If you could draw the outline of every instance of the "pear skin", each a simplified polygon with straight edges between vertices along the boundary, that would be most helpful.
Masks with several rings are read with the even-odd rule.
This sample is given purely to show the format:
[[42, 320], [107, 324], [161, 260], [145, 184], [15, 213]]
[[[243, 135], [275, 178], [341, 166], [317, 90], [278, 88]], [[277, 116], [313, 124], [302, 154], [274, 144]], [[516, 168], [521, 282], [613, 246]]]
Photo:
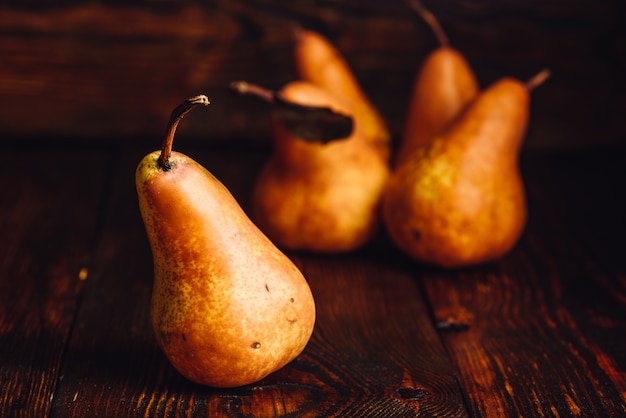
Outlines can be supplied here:
[[[252, 197], [252, 217], [261, 230], [281, 248], [329, 253], [350, 251], [365, 245], [377, 232], [379, 225], [379, 200], [389, 175], [388, 164], [377, 148], [362, 132], [356, 123], [349, 138], [329, 142], [325, 144], [307, 142], [291, 135], [281, 124], [273, 120], [274, 152], [262, 169], [255, 184]], [[350, 105], [324, 89], [307, 81], [295, 81], [288, 84], [279, 92], [284, 99], [310, 106], [326, 106], [340, 113], [351, 114]]]
[[524, 138], [529, 118], [530, 89], [542, 82], [548, 74], [545, 70], [526, 84], [511, 78], [500, 79], [479, 95], [455, 122], [434, 139], [428, 146], [415, 150], [392, 174], [383, 198], [382, 209], [383, 217], [388, 233], [397, 246], [410, 256], [422, 262], [449, 268], [461, 267], [495, 260], [509, 251], [515, 244], [523, 231], [527, 218], [526, 196], [518, 162], [520, 148]]
[[412, 5], [430, 26], [438, 39], [440, 46], [429, 54], [422, 64], [414, 82], [409, 102], [403, 135], [397, 155], [395, 164], [398, 165], [416, 149], [427, 145], [434, 136], [450, 124], [479, 92], [478, 82], [468, 62], [460, 52], [450, 46], [447, 38], [436, 17], [415, 0]]
[[136, 169], [136, 186], [140, 209], [153, 255], [154, 279], [151, 303], [151, 318], [157, 342], [173, 366], [189, 380], [214, 387], [235, 387], [255, 382], [284, 366], [301, 353], [311, 336], [315, 319], [315, 304], [308, 284], [298, 269], [249, 219], [226, 187], [201, 165], [180, 152], [154, 151], [143, 158]]
[[329, 40], [318, 32], [297, 27], [294, 31], [295, 44], [293, 54], [296, 71], [299, 79], [308, 81], [332, 92], [348, 101], [353, 111], [356, 123], [362, 125], [363, 135], [377, 144], [381, 153], [385, 158], [389, 158], [391, 135], [385, 120], [366, 95], [345, 58]]

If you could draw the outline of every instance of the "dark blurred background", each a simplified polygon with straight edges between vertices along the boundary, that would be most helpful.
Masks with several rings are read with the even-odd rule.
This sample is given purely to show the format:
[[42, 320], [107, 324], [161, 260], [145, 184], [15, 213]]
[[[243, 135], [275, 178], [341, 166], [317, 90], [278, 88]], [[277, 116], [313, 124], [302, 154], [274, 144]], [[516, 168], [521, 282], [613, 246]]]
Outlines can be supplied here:
[[[160, 143], [170, 111], [184, 97], [205, 92], [213, 100], [208, 112], [192, 112], [180, 129], [189, 141], [263, 144], [268, 140], [267, 109], [252, 100], [232, 96], [227, 89], [229, 81], [242, 79], [277, 88], [294, 78], [290, 45], [291, 27], [299, 25], [318, 30], [330, 38], [347, 59], [371, 99], [387, 119], [396, 137], [401, 132], [412, 81], [423, 58], [437, 45], [435, 35], [403, 1], [361, 0], [292, 1], [264, 0], [180, 1], [81, 1], [61, 2], [32, 0], [3, 2], [0, 8], [0, 141], [7, 143], [54, 141], [101, 143], [111, 141], [153, 141], [155, 149]], [[524, 146], [526, 150], [562, 150], [617, 147], [623, 149], [626, 141], [626, 17], [620, 0], [573, 1], [483, 0], [422, 1], [439, 19], [454, 46], [466, 55], [483, 87], [504, 75], [527, 79], [545, 67], [552, 71], [551, 79], [532, 93], [531, 126]]]

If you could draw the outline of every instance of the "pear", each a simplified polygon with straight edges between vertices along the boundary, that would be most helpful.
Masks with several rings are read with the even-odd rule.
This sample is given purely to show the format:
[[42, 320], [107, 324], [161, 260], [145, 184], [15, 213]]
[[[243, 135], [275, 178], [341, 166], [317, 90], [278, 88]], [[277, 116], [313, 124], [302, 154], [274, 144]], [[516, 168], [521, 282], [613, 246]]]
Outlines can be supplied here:
[[352, 109], [356, 123], [362, 125], [362, 134], [373, 142], [377, 144], [379, 151], [384, 158], [389, 158], [390, 154], [391, 135], [385, 120], [366, 95], [345, 58], [329, 39], [317, 32], [297, 27], [294, 31], [295, 41], [293, 55], [297, 75], [299, 79], [310, 82], [330, 91], [347, 101]]
[[202, 166], [186, 155], [171, 150], [175, 129], [181, 117], [197, 104], [209, 104], [206, 96], [200, 95], [189, 99], [173, 111], [162, 150], [150, 153], [143, 158], [136, 169], [136, 186], [141, 213], [153, 255], [154, 277], [151, 305], [151, 318], [157, 342], [173, 366], [189, 380], [214, 387], [235, 387], [255, 382], [284, 366], [301, 353], [311, 336], [315, 319], [315, 305], [308, 283], [298, 269], [251, 221], [225, 186]]
[[[289, 130], [282, 120], [273, 115], [272, 120], [272, 131], [274, 142], [273, 153], [262, 168], [254, 186], [251, 202], [251, 216], [260, 229], [281, 248], [327, 253], [345, 252], [354, 250], [368, 243], [379, 230], [379, 200], [389, 175], [388, 163], [380, 153], [377, 145], [364, 135], [361, 124], [353, 123], [353, 128], [345, 138], [319, 142], [302, 139], [292, 125]], [[303, 80], [296, 80], [285, 85], [277, 94], [281, 101], [296, 104], [312, 109], [327, 108], [338, 115], [353, 115], [349, 102], [314, 84]], [[264, 88], [248, 84], [246, 88], [252, 93], [269, 96], [260, 92]]]
[[432, 138], [454, 120], [457, 116], [479, 92], [478, 83], [470, 65], [461, 53], [451, 46], [447, 37], [436, 17], [417, 0], [411, 0], [410, 4], [421, 16], [431, 28], [437, 37], [439, 46], [426, 57], [422, 64], [414, 81], [408, 107], [404, 130], [399, 149], [395, 158], [395, 164], [398, 165], [417, 148], [427, 145]]
[[507, 77], [500, 79], [480, 94], [466, 109], [453, 124], [434, 138], [428, 146], [415, 150], [392, 174], [383, 197], [382, 208], [383, 219], [390, 237], [397, 246], [411, 257], [423, 262], [450, 268], [472, 265], [493, 260], [507, 253], [514, 245], [522, 233], [527, 217], [526, 197], [518, 162], [520, 148], [524, 138], [529, 118], [530, 90], [543, 82], [549, 73], [545, 69], [526, 83]]

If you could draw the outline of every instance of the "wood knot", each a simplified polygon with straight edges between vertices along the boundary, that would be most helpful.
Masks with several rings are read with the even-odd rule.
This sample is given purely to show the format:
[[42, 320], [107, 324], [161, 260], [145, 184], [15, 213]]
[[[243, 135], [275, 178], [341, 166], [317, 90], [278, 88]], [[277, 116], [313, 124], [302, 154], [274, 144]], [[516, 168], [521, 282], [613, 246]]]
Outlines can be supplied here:
[[455, 333], [467, 331], [469, 329], [469, 325], [464, 322], [452, 320], [445, 320], [443, 321], [439, 321], [436, 325], [436, 329], [441, 332]]
[[429, 395], [429, 393], [422, 389], [403, 387], [396, 389], [397, 394], [400, 398], [408, 400], [418, 400], [424, 397]]

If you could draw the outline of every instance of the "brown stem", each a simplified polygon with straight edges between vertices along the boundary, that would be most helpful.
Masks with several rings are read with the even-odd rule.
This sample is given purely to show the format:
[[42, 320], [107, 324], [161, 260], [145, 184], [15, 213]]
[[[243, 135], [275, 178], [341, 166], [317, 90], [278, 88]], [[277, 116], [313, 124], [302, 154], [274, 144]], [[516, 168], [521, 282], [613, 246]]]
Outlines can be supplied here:
[[550, 70], [546, 69], [544, 69], [534, 76], [529, 80], [526, 83], [528, 90], [532, 90], [545, 82], [545, 81], [550, 75]]
[[276, 93], [273, 91], [265, 88], [261, 86], [246, 82], [247, 81], [235, 81], [230, 83], [230, 90], [235, 93], [239, 95], [251, 95], [260, 98], [266, 102], [271, 104], [275, 102], [276, 97]]
[[420, 0], [406, 0], [409, 6], [422, 17], [423, 20], [429, 25], [431, 29], [434, 33], [441, 47], [449, 47], [449, 41], [447, 36], [440, 23], [433, 13], [429, 11], [426, 7], [425, 8]]
[[158, 160], [159, 167], [165, 171], [167, 171], [171, 168], [170, 159], [175, 131], [181, 119], [193, 108], [198, 105], [208, 106], [210, 102], [207, 96], [203, 95], [198, 95], [188, 98], [174, 109], [172, 112], [168, 123], [166, 136], [163, 142], [161, 153]]

